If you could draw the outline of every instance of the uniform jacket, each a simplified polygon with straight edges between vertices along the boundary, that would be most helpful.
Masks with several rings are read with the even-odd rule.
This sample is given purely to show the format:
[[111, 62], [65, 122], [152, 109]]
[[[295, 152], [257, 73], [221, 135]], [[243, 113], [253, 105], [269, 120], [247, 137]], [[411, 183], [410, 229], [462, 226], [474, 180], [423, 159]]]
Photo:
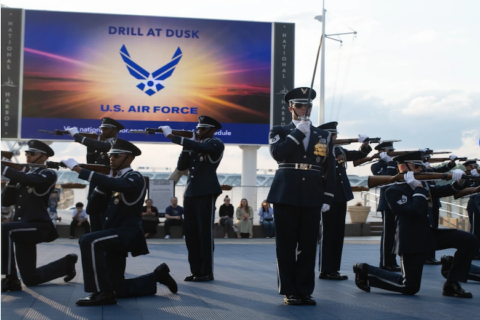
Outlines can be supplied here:
[[108, 205], [105, 212], [106, 217], [104, 227], [105, 230], [115, 230], [124, 245], [126, 252], [131, 252], [133, 256], [149, 253], [141, 225], [142, 221], [141, 213], [146, 193], [146, 182], [143, 176], [139, 172], [131, 170], [125, 172], [119, 177], [114, 178], [85, 169], [82, 169], [78, 178], [89, 181], [97, 186], [92, 195], [92, 202], [96, 204], [96, 198], [100, 199], [99, 203], [105, 199], [105, 195], [108, 200]]
[[183, 171], [188, 169], [188, 178], [185, 190], [184, 197], [195, 197], [209, 195], [220, 195], [222, 191], [216, 173], [217, 168], [223, 156], [224, 148], [223, 142], [217, 138], [209, 138], [200, 142], [194, 141], [176, 135], [171, 141], [184, 147], [178, 161], [177, 166], [178, 170]]
[[56, 174], [52, 169], [33, 168], [27, 173], [22, 172], [2, 165], [2, 175], [10, 179], [2, 193], [2, 206], [8, 206], [15, 205], [15, 213], [12, 221], [31, 222], [37, 222], [39, 231], [43, 234], [47, 242], [55, 240], [58, 236], [55, 226], [53, 224], [47, 208], [50, 195], [54, 189], [57, 178]]
[[345, 149], [340, 146], [335, 146], [335, 157], [336, 179], [336, 184], [334, 202], [347, 202], [354, 198], [346, 171], [347, 167], [347, 161], [353, 161], [359, 159], [365, 158], [372, 149], [370, 145], [362, 144], [359, 151], [350, 151]]
[[[282, 169], [281, 167], [276, 171], [274, 179], [267, 198], [267, 202], [277, 204], [285, 204], [300, 207], [321, 207], [323, 203], [332, 205], [335, 189], [335, 159], [333, 147], [333, 140], [331, 137], [331, 133], [325, 130], [310, 126], [310, 138], [306, 152], [303, 143], [306, 134], [296, 129], [296, 125], [292, 122], [285, 126], [277, 126], [273, 127], [269, 134], [270, 148], [270, 153], [279, 165], [284, 164], [293, 164], [297, 163], [308, 164], [323, 167], [322, 172], [311, 170], [294, 169], [290, 168]], [[321, 141], [325, 144], [326, 150], [325, 156], [315, 154], [315, 145]]]
[[110, 165], [109, 158], [107, 154], [115, 140], [115, 138], [110, 138], [104, 141], [100, 141], [100, 135], [97, 140], [92, 139], [82, 136], [80, 132], [80, 134], [75, 135], [75, 141], [87, 146], [87, 154], [86, 159], [88, 164], [102, 164], [108, 166]]
[[422, 187], [417, 187], [413, 190], [408, 184], [398, 184], [388, 187], [385, 192], [386, 202], [395, 215], [397, 225], [395, 239], [394, 253], [398, 254], [411, 253], [420, 253], [435, 249], [435, 245], [431, 239], [432, 232], [448, 232], [449, 229], [433, 229], [430, 227], [429, 212], [430, 208], [428, 199], [434, 199], [453, 195], [464, 188], [455, 183], [449, 185], [428, 187], [429, 189]]
[[[397, 165], [396, 161], [389, 161], [388, 163], [382, 160], [378, 161], [371, 166], [371, 170], [373, 175], [388, 175], [393, 176], [397, 174]], [[377, 207], [377, 211], [384, 211], [389, 209], [385, 199], [385, 189], [388, 187], [380, 187], [380, 193], [379, 202]]]

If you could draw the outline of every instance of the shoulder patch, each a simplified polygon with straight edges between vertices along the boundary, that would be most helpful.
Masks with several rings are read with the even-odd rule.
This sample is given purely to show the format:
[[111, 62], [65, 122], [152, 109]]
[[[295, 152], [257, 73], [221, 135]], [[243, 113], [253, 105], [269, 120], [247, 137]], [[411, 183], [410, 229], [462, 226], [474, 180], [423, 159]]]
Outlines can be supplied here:
[[274, 144], [280, 140], [280, 136], [278, 134], [272, 138], [269, 139], [269, 144]]
[[396, 202], [400, 205], [402, 205], [406, 203], [408, 199], [406, 195], [402, 195], [402, 199], [401, 199]]

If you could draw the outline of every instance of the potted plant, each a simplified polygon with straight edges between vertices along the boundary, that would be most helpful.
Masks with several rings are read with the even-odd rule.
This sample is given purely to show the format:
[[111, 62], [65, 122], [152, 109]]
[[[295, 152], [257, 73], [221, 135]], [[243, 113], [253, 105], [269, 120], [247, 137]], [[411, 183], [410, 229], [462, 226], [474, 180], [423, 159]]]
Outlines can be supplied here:
[[352, 223], [366, 223], [371, 207], [369, 206], [363, 206], [361, 201], [359, 201], [354, 205], [356, 206], [348, 206], [347, 209], [348, 212]]

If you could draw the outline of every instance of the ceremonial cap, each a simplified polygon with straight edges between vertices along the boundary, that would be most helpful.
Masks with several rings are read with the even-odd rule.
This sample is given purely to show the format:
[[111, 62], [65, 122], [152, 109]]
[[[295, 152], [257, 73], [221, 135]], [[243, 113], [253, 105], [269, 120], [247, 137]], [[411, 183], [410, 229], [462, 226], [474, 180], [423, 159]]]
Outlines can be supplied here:
[[199, 116], [198, 119], [198, 123], [197, 128], [215, 128], [216, 130], [220, 130], [222, 127], [222, 125], [216, 120], [211, 117], [207, 116]]
[[375, 147], [375, 150], [380, 150], [384, 149], [395, 150], [393, 146], [393, 142], [392, 142], [386, 141], [388, 142], [382, 142]]
[[140, 156], [141, 154], [141, 150], [133, 144], [131, 142], [121, 139], [117, 138], [113, 144], [111, 149], [108, 153], [108, 154], [121, 153], [129, 153], [133, 155], [134, 156]]
[[100, 126], [100, 128], [115, 128], [119, 131], [124, 129], [124, 126], [117, 121], [113, 119], [108, 117], [104, 117], [103, 119], [102, 117], [102, 123]]
[[416, 151], [414, 152], [406, 153], [395, 157], [391, 160], [395, 161], [400, 164], [401, 163], [412, 163], [418, 165], [425, 166], [424, 162], [423, 161], [423, 156], [421, 151]]
[[[308, 99], [309, 92], [311, 89], [307, 87], [299, 87], [301, 88], [297, 88], [293, 89], [286, 94], [284, 98], [284, 99], [287, 104], [291, 100], [295, 100], [300, 99], [304, 100]], [[311, 92], [310, 100], [314, 100], [316, 96], [316, 92], [312, 88], [312, 94]]]
[[464, 163], [463, 164], [464, 166], [473, 165], [477, 165], [478, 167], [477, 161], [476, 163], [477, 159], [466, 159], [468, 160]]
[[337, 128], [338, 122], [327, 122], [329, 123], [325, 123], [319, 126], [318, 127], [318, 128], [323, 129], [335, 134], [338, 134]]
[[37, 140], [30, 140], [27, 142], [28, 148], [26, 151], [33, 152], [39, 152], [47, 155], [47, 157], [51, 157], [54, 156], [54, 152], [48, 145], [41, 141]]

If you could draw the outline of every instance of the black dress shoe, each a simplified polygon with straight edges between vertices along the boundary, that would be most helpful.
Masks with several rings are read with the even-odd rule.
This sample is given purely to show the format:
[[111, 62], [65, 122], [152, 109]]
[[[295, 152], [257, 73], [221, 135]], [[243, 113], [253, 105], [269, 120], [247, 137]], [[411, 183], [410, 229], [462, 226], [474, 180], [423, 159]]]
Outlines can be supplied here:
[[473, 297], [471, 293], [463, 289], [458, 282], [453, 282], [449, 284], [445, 283], [443, 289], [443, 293], [441, 293], [445, 296], [450, 296], [462, 298], [471, 298]]
[[340, 274], [339, 272], [321, 272], [319, 276], [319, 279], [336, 280], [348, 280], [348, 276]]
[[163, 263], [157, 267], [154, 271], [157, 277], [157, 282], [158, 282], [167, 286], [172, 293], [176, 293], [178, 291], [178, 287], [176, 282], [171, 276], [169, 273], [170, 271], [168, 266], [164, 263]]
[[284, 304], [287, 305], [302, 305], [303, 303], [301, 297], [297, 295], [285, 295], [284, 298]]
[[300, 299], [301, 299], [303, 305], [316, 305], [316, 301], [314, 299], [311, 295], [300, 295]]
[[1, 292], [14, 291], [21, 291], [22, 289], [21, 283], [19, 279], [18, 278], [14, 279], [10, 278], [4, 278], [1, 283], [2, 289], [1, 287]]
[[213, 274], [208, 275], [200, 276], [195, 276], [193, 279], [194, 282], [203, 282], [210, 281], [214, 280], [214, 278]]
[[184, 278], [184, 281], [194, 281], [194, 277], [196, 277], [192, 274], [189, 275]]
[[393, 272], [401, 272], [401, 267], [399, 266], [381, 266], [380, 269], [381, 269]]
[[358, 288], [364, 291], [369, 292], [370, 292], [370, 287], [368, 283], [368, 264], [364, 263], [357, 263], [359, 264], [354, 264], [353, 269], [354, 274], [355, 272], [355, 283]]
[[116, 295], [114, 291], [110, 291], [112, 292], [97, 292], [93, 293], [89, 296], [88, 297], [77, 300], [76, 304], [79, 306], [91, 306], [110, 305], [117, 304]]
[[453, 258], [454, 257], [445, 255], [441, 257], [441, 265], [442, 263], [441, 272], [442, 275], [446, 280], [447, 278], [453, 262]]
[[67, 270], [67, 274], [64, 278], [64, 282], [68, 282], [73, 279], [76, 275], [75, 265], [78, 260], [78, 256], [75, 254], [69, 254], [66, 256]]
[[426, 259], [424, 263], [426, 265], [441, 265], [442, 263], [442, 262], [437, 260], [434, 258], [428, 258], [430, 259]]

